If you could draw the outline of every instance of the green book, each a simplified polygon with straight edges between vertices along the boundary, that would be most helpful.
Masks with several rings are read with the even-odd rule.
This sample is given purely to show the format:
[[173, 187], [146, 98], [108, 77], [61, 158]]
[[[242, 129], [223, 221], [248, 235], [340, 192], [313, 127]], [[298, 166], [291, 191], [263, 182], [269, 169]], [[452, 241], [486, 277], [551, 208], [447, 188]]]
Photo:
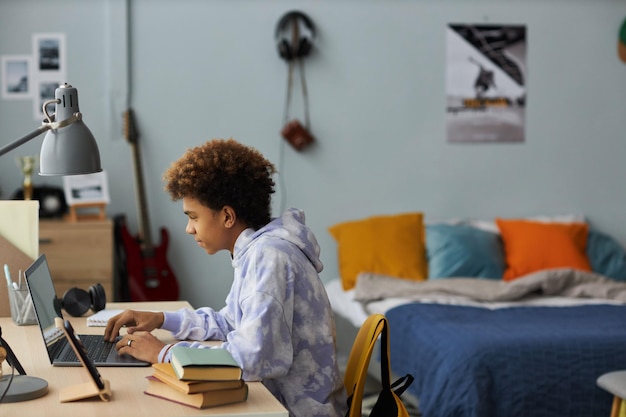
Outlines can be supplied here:
[[214, 381], [237, 380], [241, 379], [242, 375], [242, 370], [229, 352], [225, 349], [218, 348], [214, 349], [193, 348], [178, 346], [173, 346], [170, 351], [171, 355], [171, 363], [177, 376], [181, 380], [201, 380]]

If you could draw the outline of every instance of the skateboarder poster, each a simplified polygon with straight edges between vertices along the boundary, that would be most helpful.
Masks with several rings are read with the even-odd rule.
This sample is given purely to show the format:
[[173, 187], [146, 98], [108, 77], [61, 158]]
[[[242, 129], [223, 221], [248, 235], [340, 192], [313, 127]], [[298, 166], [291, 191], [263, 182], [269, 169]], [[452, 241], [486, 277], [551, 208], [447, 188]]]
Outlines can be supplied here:
[[526, 79], [527, 75], [526, 60], [526, 27], [521, 25], [449, 24], [446, 29], [446, 94], [447, 110], [446, 115], [447, 141], [453, 143], [500, 142], [514, 143], [525, 142], [525, 132]]

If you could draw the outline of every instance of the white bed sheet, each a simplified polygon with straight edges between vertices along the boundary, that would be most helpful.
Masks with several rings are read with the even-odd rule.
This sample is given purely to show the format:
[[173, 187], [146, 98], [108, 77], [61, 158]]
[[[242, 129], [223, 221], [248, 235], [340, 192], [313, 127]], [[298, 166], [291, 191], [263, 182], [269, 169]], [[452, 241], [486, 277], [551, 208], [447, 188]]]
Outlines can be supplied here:
[[332, 308], [334, 312], [349, 320], [354, 326], [359, 327], [365, 320], [367, 313], [361, 304], [354, 299], [354, 290], [343, 290], [339, 279], [333, 279], [325, 283], [326, 291]]
[[326, 290], [332, 307], [334, 311], [350, 321], [353, 325], [360, 328], [370, 314], [378, 313], [385, 314], [385, 312], [394, 307], [412, 302], [413, 300], [398, 298], [390, 298], [383, 300], [368, 303], [366, 310], [363, 303], [355, 300], [355, 289], [347, 290], [343, 289], [340, 279], [333, 279], [325, 283]]

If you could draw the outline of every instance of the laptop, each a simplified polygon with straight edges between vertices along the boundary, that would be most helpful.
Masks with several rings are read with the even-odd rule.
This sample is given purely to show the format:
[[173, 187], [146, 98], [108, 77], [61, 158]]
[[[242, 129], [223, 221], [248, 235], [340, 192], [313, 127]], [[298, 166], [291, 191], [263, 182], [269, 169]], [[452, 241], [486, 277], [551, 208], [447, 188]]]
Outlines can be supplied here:
[[[55, 318], [63, 318], [61, 310], [61, 304], [57, 297], [45, 254], [42, 254], [28, 267], [24, 273], [31, 298], [33, 302], [35, 313], [48, 354], [51, 364], [55, 366], [81, 366], [81, 362], [67, 340], [62, 328], [58, 328], [55, 323]], [[103, 335], [78, 335], [81, 342], [85, 347], [89, 356], [96, 366], [149, 366], [150, 363], [138, 360], [128, 355], [119, 355], [115, 347], [115, 343], [106, 342]]]

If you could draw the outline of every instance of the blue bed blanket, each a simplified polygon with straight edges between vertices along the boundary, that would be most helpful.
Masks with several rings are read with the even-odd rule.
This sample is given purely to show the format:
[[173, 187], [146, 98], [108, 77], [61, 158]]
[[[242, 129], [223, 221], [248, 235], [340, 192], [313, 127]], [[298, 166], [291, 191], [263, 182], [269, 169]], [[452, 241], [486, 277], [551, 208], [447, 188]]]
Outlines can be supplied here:
[[514, 307], [491, 310], [483, 308], [453, 305], [411, 303], [390, 309], [386, 314], [390, 324], [390, 346], [392, 370], [398, 376], [410, 373], [416, 378], [409, 390], [419, 398], [419, 408], [424, 417], [552, 417], [556, 416], [581, 417], [609, 416], [613, 397], [596, 386], [596, 379], [603, 373], [626, 368], [626, 305], [584, 305], [560, 307]]

